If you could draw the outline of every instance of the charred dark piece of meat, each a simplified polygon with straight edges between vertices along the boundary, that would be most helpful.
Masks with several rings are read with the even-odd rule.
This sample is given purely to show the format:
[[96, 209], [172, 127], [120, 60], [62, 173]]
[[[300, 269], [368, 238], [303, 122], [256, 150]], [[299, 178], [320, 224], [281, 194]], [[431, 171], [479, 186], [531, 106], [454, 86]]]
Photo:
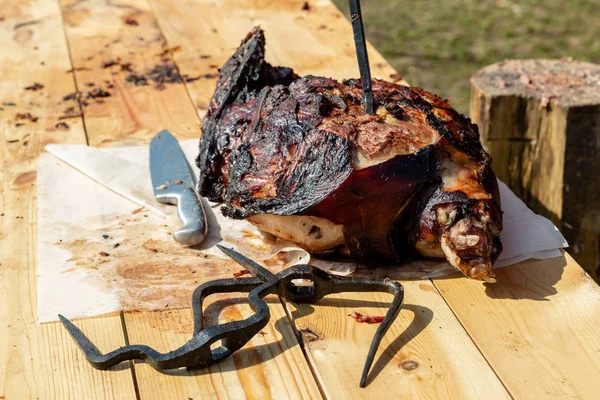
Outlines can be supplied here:
[[221, 211], [228, 217], [248, 220], [264, 231], [294, 242], [314, 254], [356, 259], [368, 264], [397, 263], [415, 251], [427, 257], [444, 258], [470, 278], [493, 281], [492, 264], [501, 252], [502, 215], [496, 178], [490, 167], [490, 157], [481, 147], [477, 127], [438, 97], [422, 90], [378, 80], [373, 81], [375, 115], [365, 115], [360, 81], [356, 79], [341, 81], [313, 76], [299, 77], [290, 68], [274, 67], [264, 61], [264, 34], [256, 27], [222, 68], [216, 89], [203, 122], [197, 164], [201, 171], [198, 184], [201, 195], [224, 204]]

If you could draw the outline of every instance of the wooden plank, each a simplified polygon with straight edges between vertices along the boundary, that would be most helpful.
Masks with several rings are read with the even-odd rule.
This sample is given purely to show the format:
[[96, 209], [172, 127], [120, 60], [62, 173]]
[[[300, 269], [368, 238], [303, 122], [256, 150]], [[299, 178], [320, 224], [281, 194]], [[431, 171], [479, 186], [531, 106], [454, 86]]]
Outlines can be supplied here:
[[[170, 18], [170, 24], [175, 27], [178, 22], [181, 30], [184, 28], [188, 29], [192, 24], [189, 19], [193, 18], [194, 22], [198, 27], [209, 26], [211, 25], [205, 25], [211, 23], [205, 21], [205, 19], [213, 21], [219, 21], [221, 24], [229, 26], [232, 25], [237, 25], [234, 23], [226, 24], [221, 21], [225, 21], [223, 18], [219, 19], [211, 18], [211, 15], [216, 15], [211, 13], [216, 3], [216, 2], [211, 3], [207, 2], [200, 3], [205, 6], [201, 8], [199, 16], [203, 17], [199, 18], [195, 15], [193, 15], [194, 12], [198, 12], [192, 9], [186, 8], [182, 6], [186, 11], [184, 12], [188, 15], [180, 15], [173, 11], [169, 12], [169, 11], [161, 8], [160, 9], [161, 5], [167, 8], [168, 4], [162, 2], [155, 2], [154, 4], [159, 13], [158, 13], [161, 19], [161, 25], [165, 32], [167, 31], [166, 26], [167, 26], [166, 22], [166, 18]], [[238, 41], [239, 43], [239, 38], [235, 38], [225, 39], [230, 43], [231, 48], [223, 49], [220, 54], [223, 59], [221, 62], [226, 58], [228, 54], [230, 54], [233, 46], [234, 48]], [[193, 92], [192, 95], [197, 105], [202, 106], [202, 102], [200, 100], [204, 98], [200, 96], [207, 96], [205, 99], [209, 97], [212, 92], [212, 87], [210, 87], [210, 91], [206, 94], [204, 94], [199, 91]], [[440, 343], [435, 344], [430, 347], [436, 349], [440, 347], [443, 349], [442, 344], [447, 345], [446, 342], [453, 342], [454, 338], [452, 334], [444, 337], [444, 341]], [[220, 8], [223, 17], [231, 18], [232, 12], [235, 13], [234, 7], [231, 7], [232, 2], [227, 5], [231, 6], [226, 10]], [[290, 60], [286, 60], [281, 57], [276, 57], [275, 61], [277, 61], [277, 63], [291, 65], [295, 66], [299, 71], [300, 73], [304, 73], [308, 72], [300, 69], [296, 66], [288, 62]], [[183, 61], [183, 56], [187, 51], [185, 45], [182, 49], [181, 53], [176, 53], [175, 56], [179, 62], [180, 57]], [[262, 7], [267, 7], [267, 6], [276, 8], [281, 6], [270, 5], [262, 2], [258, 5]], [[200, 60], [205, 60], [208, 64], [208, 58], [201, 58], [201, 56], [206, 54], [200, 53], [196, 56]], [[190, 65], [190, 70], [194, 73], [199, 73], [202, 71], [198, 68], [192, 68]], [[199, 42], [201, 42], [203, 37], [197, 35], [192, 37]], [[194, 48], [190, 47], [192, 49], [196, 49], [193, 51], [204, 51], [204, 47], [200, 47], [200, 50], [194, 46]], [[475, 371], [475, 373], [468, 374], [468, 376], [474, 376], [480, 373], [480, 371]], [[196, 87], [198, 84], [205, 81], [195, 81], [199, 83], [194, 83], [194, 85], [189, 87]], [[423, 345], [418, 345], [419, 349], [427, 348], [429, 347], [423, 347]], [[187, 74], [187, 71], [182, 66], [182, 72]], [[345, 352], [349, 352], [348, 348], [344, 347], [343, 350]], [[170, 387], [165, 389], [164, 385], [161, 389], [164, 390], [172, 389]], [[238, 21], [234, 19], [233, 21], [236, 21], [242, 24], [242, 20]], [[131, 328], [132, 332], [135, 331], [133, 325]], [[251, 2], [248, 7], [251, 7], [254, 2]], [[173, 15], [177, 17], [174, 21], [173, 19], [172, 21]], [[169, 42], [171, 46], [177, 43]], [[185, 5], [189, 5], [194, 6], [190, 3], [185, 3]], [[203, 46], [209, 46], [205, 43], [200, 45]], [[158, 341], [158, 338], [155, 336], [151, 336], [154, 338]], [[153, 326], [153, 329], [155, 329], [160, 326]], [[276, 51], [270, 51], [275, 54], [273, 55], [277, 54]], [[320, 3], [319, 7], [324, 6], [320, 4], [326, 4], [324, 3]], [[454, 330], [449, 330], [454, 333], [456, 330], [455, 328]], [[221, 35], [225, 38], [229, 35]], [[173, 338], [173, 344], [177, 343]], [[206, 84], [208, 85], [209, 80], [206, 80]], [[206, 22], [206, 24], [202, 24], [199, 22]], [[213, 29], [219, 29], [217, 28], [211, 28], [211, 33]], [[163, 11], [167, 11], [167, 14], [163, 13]], [[285, 26], [281, 26], [281, 29], [285, 28]], [[190, 34], [189, 31], [186, 34], [186, 36]], [[171, 334], [169, 333], [163, 332], [163, 334]], [[423, 335], [419, 335], [415, 340]], [[483, 370], [489, 373], [489, 368], [488, 370]], [[180, 9], [180, 7], [172, 7], [175, 8]], [[217, 49], [211, 51], [217, 52]], [[158, 375], [152, 375], [154, 378]], [[165, 346], [165, 348], [170, 347], [172, 346]], [[249, 22], [257, 22], [255, 20]], [[206, 66], [210, 68], [210, 64]], [[214, 69], [210, 69], [207, 71], [211, 71]], [[416, 304], [424, 304], [420, 302]], [[148, 332], [146, 333], [150, 334], [153, 332]], [[289, 3], [284, 3], [285, 6]], [[205, 37], [210, 39], [210, 36]], [[146, 329], [144, 328], [140, 328], [141, 330]], [[382, 376], [383, 372], [379, 374]], [[322, 380], [323, 378], [321, 375], [320, 377]], [[235, 3], [236, 6], [239, 3]], [[269, 35], [267, 39], [269, 41]], [[286, 39], [290, 39], [288, 36]], [[285, 50], [284, 52], [281, 54], [285, 54]], [[308, 52], [307, 55], [311, 55]], [[310, 57], [304, 57], [308, 59]], [[439, 313], [443, 314], [443, 311]], [[145, 341], [151, 343], [151, 341]], [[353, 382], [357, 382], [354, 379]], [[482, 314], [476, 314], [479, 315], [484, 315]], [[225, 54], [225, 49], [227, 51]], [[461, 281], [466, 281], [465, 279]], [[140, 372], [142, 369], [140, 367]], [[485, 381], [490, 381], [486, 379]], [[214, 85], [214, 82], [211, 84]], [[162, 328], [162, 325], [159, 327]], [[462, 360], [462, 357], [459, 358]], [[263, 15], [262, 13], [259, 15]], [[215, 55], [215, 59], [217, 58]], [[451, 340], [447, 339], [450, 338]], [[165, 18], [165, 20], [162, 19]], [[275, 24], [275, 22], [272, 23]], [[192, 75], [192, 73], [189, 74]]]
[[[321, 398], [320, 393], [280, 302], [276, 296], [272, 296], [267, 299], [270, 305], [271, 322], [243, 348], [228, 358], [208, 368], [189, 371], [180, 371], [164, 374], [157, 373], [150, 366], [143, 364], [136, 365], [136, 372], [140, 385], [141, 399], [165, 399], [165, 393], [169, 393], [169, 398], [220, 399], [236, 399], [240, 398], [259, 399], [281, 398], [298, 399], [312, 399]], [[177, 348], [190, 339], [193, 326], [191, 309], [182, 309], [163, 312], [147, 313], [126, 313], [129, 337], [141, 343], [154, 343], [158, 350], [164, 352]], [[205, 318], [212, 324], [220, 313], [220, 323], [248, 318], [253, 312], [243, 299], [226, 295], [221, 297], [221, 301], [207, 301]]]
[[[275, 56], [277, 61], [284, 65], [294, 66], [297, 69], [302, 73], [314, 72], [312, 70], [308, 71], [298, 64], [306, 61], [311, 62], [319, 57], [319, 55], [315, 53], [320, 52], [320, 48], [318, 46], [308, 45], [303, 45], [302, 43], [304, 36], [295, 30], [300, 28], [289, 26], [293, 25], [290, 20], [285, 18], [281, 12], [273, 14], [273, 18], [270, 17], [271, 14], [257, 11], [256, 15], [261, 17], [260, 23], [264, 23], [265, 30], [267, 30], [267, 43], [269, 43], [268, 29], [272, 29], [272, 31], [277, 33], [274, 35], [270, 35], [281, 39], [279, 46], [272, 44], [271, 45], [270, 49], [274, 49]], [[455, 309], [453, 306], [454, 311], [460, 307], [462, 314], [466, 314], [468, 312], [471, 317], [469, 321], [470, 325], [465, 325], [470, 334], [469, 326], [477, 326], [479, 324], [480, 331], [482, 335], [486, 332], [499, 332], [502, 330], [493, 330], [497, 328], [497, 326], [487, 329], [482, 327], [481, 320], [481, 315], [486, 315], [485, 310], [481, 310], [477, 308], [468, 311], [464, 308], [464, 304], [457, 304]], [[534, 308], [530, 309], [525, 308], [523, 315], [544, 315], [548, 313], [547, 319], [539, 318], [538, 323], [541, 321], [546, 321], [550, 324], [554, 321], [561, 321], [558, 319], [550, 318], [553, 312], [548, 306], [538, 304], [539, 307], [544, 307], [545, 312], [543, 312]], [[337, 65], [333, 59], [324, 68], [330, 67], [329, 73], [324, 74], [329, 75], [336, 77], [341, 76], [347, 76], [348, 72], [343, 70], [338, 70]], [[582, 293], [580, 288], [577, 286], [581, 283], [570, 280], [563, 280], [561, 282], [566, 292], [572, 292]], [[589, 382], [593, 382], [593, 379], [587, 381], [586, 385], [581, 386], [583, 379], [589, 378], [583, 373], [579, 375], [579, 380], [573, 380], [572, 388], [582, 388], [584, 393], [587, 393], [586, 388], [590, 386]], [[464, 279], [460, 279], [453, 283], [447, 280], [448, 288], [456, 287], [458, 283], [468, 285], [475, 287], [481, 287], [481, 284], [476, 282]], [[328, 35], [326, 39], [336, 48], [347, 48], [347, 46], [343, 47], [340, 47], [338, 40], [333, 36], [337, 35]], [[582, 327], [580, 333], [587, 333], [588, 343], [596, 343], [599, 338], [589, 338], [591, 332], [598, 330], [596, 329], [589, 331]], [[573, 273], [583, 275], [583, 273], [576, 264], [572, 264], [572, 269]], [[495, 315], [491, 315], [484, 320], [491, 321], [501, 320], [501, 318], [496, 319]], [[297, 49], [302, 49], [303, 53], [288, 57], [288, 54], [300, 51]], [[516, 380], [520, 379], [519, 374], [515, 374], [513, 369], [511, 377]], [[584, 348], [580, 346], [581, 356], [577, 359], [582, 359], [584, 354], [586, 354]], [[591, 284], [585, 286], [591, 289], [589, 290], [597, 290], [597, 286]], [[595, 295], [589, 298], [592, 304], [597, 304]], [[535, 362], [527, 365], [530, 370], [534, 370]], [[565, 303], [570, 305], [568, 308], [574, 312], [575, 304]], [[354, 66], [354, 62], [349, 60], [347, 62], [347, 66]], [[520, 284], [520, 280], [517, 279], [511, 283], [515, 285]], [[475, 343], [481, 348], [480, 342], [475, 337]], [[350, 40], [349, 31], [348, 30], [344, 36]], [[451, 300], [447, 299], [446, 293], [443, 293], [445, 299], [451, 304]], [[497, 355], [501, 359], [503, 352], [499, 351]], [[585, 324], [583, 318], [581, 321], [577, 321], [578, 324]], [[547, 346], [551, 346], [551, 339], [546, 342]], [[540, 350], [539, 356], [543, 357], [545, 353]], [[509, 374], [509, 366], [506, 362], [507, 369], [506, 374]], [[575, 373], [569, 373], [565, 375], [571, 377]], [[307, 19], [304, 23], [309, 24], [311, 20]], [[460, 289], [456, 289], [454, 293], [460, 293]], [[501, 379], [504, 381], [504, 375], [500, 374]], [[324, 10], [320, 10], [317, 14], [322, 14]], [[325, 368], [319, 368], [320, 374]], [[311, 18], [316, 17], [317, 11], [311, 17]], [[461, 319], [462, 323], [466, 324], [465, 319]], [[562, 368], [557, 367], [557, 372], [562, 370]], [[523, 263], [524, 266], [531, 265], [528, 263]], [[419, 302], [418, 304], [429, 304], [427, 303]], [[558, 365], [558, 356], [556, 360], [556, 365]], [[483, 354], [487, 356], [487, 354], [484, 350]], [[334, 384], [334, 388], [340, 385]], [[349, 350], [345, 347], [346, 352]], [[314, 7], [315, 11], [318, 7]], [[536, 265], [532, 261], [532, 265]], [[595, 348], [592, 344], [591, 348]], [[536, 349], [533, 353], [537, 353]], [[460, 364], [464, 364], [462, 360]], [[303, 22], [298, 22], [298, 25]], [[462, 298], [467, 298], [466, 295]], [[435, 346], [440, 346], [440, 343]], [[331, 384], [326, 387], [331, 387]], [[541, 323], [540, 327], [544, 325]], [[323, 4], [321, 1], [319, 4]]]
[[[166, 84], [163, 90], [157, 89], [152, 81], [146, 86], [136, 86], [125, 80], [132, 73], [115, 66], [104, 69], [98, 60], [119, 60], [120, 65], [132, 63], [138, 72], [153, 69], [162, 58], [155, 55], [166, 49], [173, 49], [163, 39], [148, 4], [143, 0], [129, 0], [117, 2], [90, 1], [83, 3], [63, 0], [68, 39], [74, 58], [78, 85], [81, 91], [86, 82], [102, 83], [104, 79], [111, 79], [115, 87], [109, 89], [111, 96], [102, 99], [104, 103], [97, 104], [92, 101], [84, 109], [84, 117], [90, 143], [98, 145], [140, 143], [148, 142], [158, 128], [167, 127], [181, 138], [200, 137], [198, 116], [188, 97], [185, 86], [180, 83]], [[259, 336], [232, 358], [206, 371], [159, 373], [144, 363], [136, 364], [135, 372], [141, 398], [237, 398], [244, 395], [251, 398], [279, 397], [296, 398], [319, 398], [319, 391], [281, 305], [278, 301], [271, 306], [272, 320], [265, 329], [265, 335]], [[184, 309], [145, 313], [126, 313], [124, 317], [130, 342], [147, 344], [161, 351], [172, 350], [189, 340], [192, 332], [191, 310]], [[235, 312], [250, 316], [251, 310], [246, 306]], [[161, 57], [172, 63], [171, 53]]]
[[[427, 304], [429, 308], [413, 306], [418, 315], [409, 329], [411, 337], [420, 334], [399, 353], [395, 354], [404, 341], [409, 342], [404, 334], [399, 340], [394, 340], [410, 322], [410, 318], [405, 312], [387, 336], [382, 348], [389, 346], [378, 366], [388, 365], [365, 391], [357, 386], [367, 348], [376, 327], [356, 323], [347, 317], [354, 302], [342, 303], [343, 309], [315, 306], [301, 306], [300, 313], [303, 317], [296, 321], [303, 328], [319, 334], [320, 340], [307, 342], [308, 354], [319, 381], [328, 398], [375, 397], [384, 389], [393, 397], [416, 395], [458, 396], [475, 398], [485, 396], [507, 398], [508, 394], [430, 282], [409, 283], [408, 302], [417, 296], [413, 304]], [[190, 75], [215, 74], [217, 67], [223, 64], [251, 28], [259, 24], [265, 29], [267, 41], [267, 58], [271, 63], [293, 67], [301, 74], [320, 74], [340, 78], [358, 76], [350, 25], [330, 2], [311, 2], [311, 11], [303, 11], [303, 1], [268, 2], [262, 1], [188, 1], [175, 7], [165, 0], [151, 0], [158, 22], [170, 46], [181, 46], [181, 51], [173, 55], [182, 72]], [[214, 90], [216, 76], [188, 83], [191, 96], [202, 115]], [[375, 75], [388, 79], [393, 70], [371, 47], [371, 56]], [[362, 294], [344, 298], [365, 300], [372, 306], [383, 300], [383, 296]], [[400, 367], [404, 361], [416, 361], [421, 368], [409, 371]], [[428, 318], [434, 318], [435, 323], [426, 322]], [[414, 364], [410, 362], [404, 366], [410, 368]], [[452, 363], [459, 358], [461, 363]]]
[[[61, 0], [66, 30], [79, 90], [83, 92], [89, 92], [98, 88], [108, 92], [111, 96], [85, 100], [88, 105], [82, 108], [90, 145], [101, 146], [112, 144], [131, 145], [149, 142], [152, 136], [163, 128], [169, 129], [180, 139], [199, 137], [199, 121], [190, 103], [188, 94], [161, 34], [145, 0], [92, 1]], [[152, 80], [161, 78], [165, 80], [164, 84]], [[70, 101], [69, 105], [77, 105], [77, 101]]]
[[369, 315], [384, 315], [391, 299], [391, 295], [378, 293], [347, 293], [331, 296], [313, 305], [290, 305], [291, 313], [302, 336], [312, 364], [324, 386], [328, 398], [338, 399], [355, 398], [380, 398], [383, 392], [387, 398], [510, 398], [508, 393], [430, 281], [402, 281], [405, 288], [405, 300], [403, 308], [397, 319], [383, 339], [365, 389], [360, 389], [358, 385], [370, 342], [378, 324], [359, 323], [349, 316], [354, 311]]
[[597, 383], [600, 379], [600, 313], [600, 288], [576, 263], [568, 254], [563, 257], [549, 260], [530, 261], [497, 270], [497, 283], [487, 285], [470, 280], [454, 277], [433, 280], [436, 286], [495, 371], [513, 396], [517, 398], [563, 398], [593, 399], [598, 397]]
[[[56, 2], [43, 0], [0, 1], [2, 51], [0, 55], [0, 206], [0, 291], [3, 297], [0, 306], [0, 399], [47, 398], [135, 398], [134, 387], [129, 370], [116, 370], [108, 374], [92, 369], [82, 358], [80, 351], [59, 323], [37, 325], [36, 320], [37, 299], [36, 272], [36, 159], [47, 143], [85, 143], [86, 139], [81, 118], [57, 120], [62, 111], [61, 99], [64, 94], [75, 91], [73, 76], [66, 73], [71, 67], [63, 31], [60, 10]], [[123, 344], [124, 338], [119, 315], [86, 320], [80, 324], [93, 340], [97, 340], [101, 350], [106, 350]], [[35, 83], [42, 85], [38, 90], [23, 90]], [[16, 113], [29, 114], [33, 117], [18, 118]], [[55, 127], [58, 122], [64, 122], [69, 126]]]
[[[267, 1], [263, 0], [231, 0], [227, 1], [213, 0], [180, 0], [175, 8], [169, 0], [150, 0], [156, 12], [157, 20], [170, 46], [181, 46], [181, 50], [173, 55], [182, 72], [191, 76], [210, 76], [186, 84], [200, 115], [204, 114], [215, 87], [218, 69], [231, 56], [241, 41], [253, 26], [259, 25], [266, 31], [266, 59], [273, 64], [292, 67], [301, 75], [309, 74], [330, 76], [339, 79], [359, 76], [351, 28], [347, 20], [330, 1], [310, 1], [310, 11], [303, 10], [304, 0]], [[374, 77], [390, 80], [395, 71], [369, 43], [368, 50]]]

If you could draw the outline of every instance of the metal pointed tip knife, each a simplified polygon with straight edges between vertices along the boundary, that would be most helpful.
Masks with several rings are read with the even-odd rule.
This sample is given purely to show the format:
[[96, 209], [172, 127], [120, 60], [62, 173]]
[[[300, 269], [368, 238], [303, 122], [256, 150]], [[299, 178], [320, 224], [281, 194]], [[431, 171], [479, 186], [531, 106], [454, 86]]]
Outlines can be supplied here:
[[172, 234], [174, 239], [182, 245], [193, 246], [201, 243], [207, 235], [207, 224], [202, 202], [195, 188], [196, 184], [193, 172], [187, 161], [184, 154], [177, 141], [168, 130], [162, 130], [152, 140], [150, 144], [150, 171], [154, 194], [159, 203], [177, 205], [178, 214], [183, 226]]

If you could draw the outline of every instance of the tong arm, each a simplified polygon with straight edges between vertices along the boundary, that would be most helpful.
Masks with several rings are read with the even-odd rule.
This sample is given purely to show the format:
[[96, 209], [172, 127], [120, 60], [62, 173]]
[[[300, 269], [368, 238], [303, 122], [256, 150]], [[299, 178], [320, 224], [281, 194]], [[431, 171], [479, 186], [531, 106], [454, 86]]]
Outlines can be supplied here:
[[[308, 265], [299, 265], [288, 268], [277, 275], [278, 281], [278, 294], [290, 301], [297, 303], [311, 303], [317, 301], [330, 294], [348, 292], [387, 292], [394, 296], [392, 303], [376, 332], [371, 343], [360, 382], [361, 387], [365, 387], [367, 377], [382, 339], [399, 313], [404, 300], [404, 290], [401, 284], [390, 279], [378, 280], [364, 278], [346, 277], [331, 275], [315, 267]], [[312, 286], [302, 287], [294, 284], [294, 279], [307, 279], [312, 281]]]

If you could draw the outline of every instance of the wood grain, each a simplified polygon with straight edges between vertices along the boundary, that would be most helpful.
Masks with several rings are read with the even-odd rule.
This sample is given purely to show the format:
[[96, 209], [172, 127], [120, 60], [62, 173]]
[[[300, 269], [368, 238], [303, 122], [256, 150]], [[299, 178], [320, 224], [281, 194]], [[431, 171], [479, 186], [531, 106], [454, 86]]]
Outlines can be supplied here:
[[[180, 0], [176, 8], [167, 0], [151, 0], [158, 23], [170, 46], [181, 46], [181, 50], [173, 55], [183, 74], [205, 77], [186, 84], [200, 115], [204, 114], [216, 84], [218, 68], [230, 57], [246, 34], [255, 26], [260, 25], [266, 32], [266, 58], [271, 64], [292, 67], [301, 75], [311, 74], [328, 76], [340, 79], [344, 78], [359, 77], [351, 27], [347, 20], [330, 1], [310, 2], [310, 11], [303, 10], [304, 1], [296, 0], [275, 1], [255, 0], [250, 1], [242, 0], [223, 1], [217, 0]], [[369, 43], [369, 53], [373, 76], [388, 80], [395, 71]]]
[[600, 379], [600, 316], [598, 312], [600, 305], [600, 288], [576, 263], [566, 252], [564, 257], [555, 259], [530, 261], [497, 270], [497, 283], [488, 285], [455, 276], [447, 279], [434, 279], [434, 283], [490, 364], [512, 395], [516, 398], [594, 399], [598, 396], [597, 383]]
[[[4, 40], [0, 66], [3, 79], [0, 83], [0, 158], [0, 289], [5, 300], [0, 304], [0, 398], [135, 398], [136, 392], [128, 364], [107, 372], [93, 370], [59, 324], [36, 326], [35, 221], [35, 160], [46, 143], [86, 143], [83, 121], [78, 115], [58, 120], [70, 106], [76, 115], [81, 104], [62, 97], [76, 91], [91, 91], [90, 82], [110, 92], [110, 97], [91, 99], [83, 109], [89, 142], [96, 145], [143, 144], [161, 127], [172, 129], [179, 138], [199, 137], [199, 119], [214, 88], [215, 72], [253, 24], [261, 24], [267, 33], [267, 58], [273, 63], [295, 67], [300, 74], [321, 74], [339, 78], [358, 76], [348, 23], [329, 1], [310, 1], [310, 11], [302, 10], [304, 1], [180, 1], [152, 0], [152, 8], [144, 0], [100, 1], [61, 1], [68, 42], [75, 64], [75, 75], [66, 72], [71, 69], [59, 9], [55, 1], [2, 2], [0, 32]], [[522, 398], [558, 397], [594, 398], [598, 367], [598, 308], [600, 290], [568, 255], [564, 261], [529, 262], [499, 270], [499, 281], [494, 287], [461, 278], [405, 283], [407, 295], [405, 309], [383, 341], [366, 389], [358, 389], [358, 380], [375, 326], [358, 323], [346, 315], [354, 310], [369, 314], [381, 314], [388, 299], [385, 295], [348, 294], [335, 296], [311, 306], [288, 307], [301, 333], [313, 375], [278, 301], [271, 302], [272, 319], [267, 328], [235, 356], [205, 371], [159, 373], [144, 364], [135, 364], [140, 397], [167, 398], [319, 398], [322, 394], [328, 398], [432, 397], [437, 398], [506, 398], [511, 395]], [[185, 343], [191, 332], [190, 309], [149, 313], [127, 313], [125, 320], [131, 342], [146, 343], [164, 351]], [[124, 344], [120, 318], [114, 315], [75, 321], [104, 352]], [[173, 83], [160, 90], [154, 82], [139, 87], [125, 80], [132, 73], [146, 74], [157, 65], [176, 60], [179, 73], [201, 78], [185, 84]], [[387, 79], [395, 71], [370, 47], [374, 75]], [[228, 306], [220, 315], [224, 321], [250, 315], [247, 305]], [[38, 121], [15, 120], [16, 112], [29, 113]], [[22, 90], [35, 82], [45, 85], [41, 91]], [[121, 57], [117, 64], [104, 69], [102, 64]], [[55, 127], [58, 122], [67, 122], [68, 129]]]
[[[2, 297], [0, 304], [0, 399], [47, 398], [90, 398], [105, 397], [136, 398], [129, 370], [117, 370], [107, 374], [93, 369], [83, 359], [79, 350], [59, 323], [40, 325], [36, 323], [37, 296], [36, 265], [36, 159], [47, 143], [86, 143], [81, 117], [62, 120], [68, 126], [57, 128], [62, 93], [75, 91], [73, 75], [66, 73], [71, 67], [62, 27], [60, 9], [55, 1], [36, 0], [15, 2], [0, 2], [2, 50], [0, 54], [0, 191], [0, 290]], [[124, 338], [119, 315], [85, 320], [81, 325], [103, 351], [123, 344]], [[43, 86], [36, 90], [24, 90], [35, 83]], [[24, 114], [29, 113], [33, 118], [18, 118], [17, 113]]]
[[[417, 335], [419, 344], [406, 348], [408, 352], [393, 356], [403, 344], [403, 339], [394, 340], [402, 331], [402, 321], [407, 325], [410, 317], [405, 315], [394, 327], [382, 348], [394, 341], [378, 365], [383, 371], [365, 391], [357, 387], [367, 348], [375, 328], [371, 326], [359, 326], [345, 316], [352, 310], [314, 306], [315, 314], [295, 320], [301, 330], [308, 330], [307, 353], [318, 381], [327, 398], [343, 398], [375, 396], [385, 389], [393, 396], [400, 397], [410, 395], [457, 395], [475, 398], [489, 393], [493, 397], [508, 397], [507, 393], [434, 288], [429, 282], [407, 284], [422, 293], [421, 285], [430, 291], [428, 299], [421, 298], [413, 304], [430, 304], [429, 296], [436, 300], [432, 308], [420, 308], [415, 319], [417, 328], [410, 328], [410, 334]], [[301, 74], [311, 73], [344, 78], [358, 75], [350, 26], [337, 9], [329, 2], [311, 3], [311, 12], [303, 11], [301, 1], [272, 2], [256, 1], [243, 2], [187, 1], [179, 7], [172, 7], [168, 1], [151, 0], [158, 22], [170, 46], [181, 46], [181, 50], [173, 55], [181, 71], [190, 75], [215, 74], [215, 67], [222, 65], [238, 46], [239, 42], [253, 26], [260, 24], [266, 33], [267, 59], [274, 64], [291, 66]], [[201, 116], [212, 94], [216, 80], [215, 76], [186, 84]], [[370, 51], [375, 75], [388, 79], [394, 71], [376, 52]], [[472, 365], [472, 376], [452, 369], [452, 356], [461, 359], [461, 364]], [[441, 316], [441, 324], [427, 328], [420, 311]], [[415, 371], [406, 371], [401, 366], [403, 361], [417, 361], [422, 367]], [[446, 337], [438, 332], [441, 325], [452, 339], [458, 335], [455, 347], [445, 345]], [[381, 297], [360, 294], [360, 298], [381, 301]], [[310, 342], [311, 332], [319, 332], [319, 340]], [[356, 328], [360, 334], [352, 329], [339, 329], [345, 321], [350, 328]], [[453, 350], [437, 350], [442, 344]], [[451, 379], [453, 372], [463, 379]], [[303, 306], [300, 310], [313, 310], [313, 307]], [[400, 386], [396, 381], [400, 378], [405, 379]], [[478, 380], [472, 388], [470, 379]], [[423, 353], [423, 348], [432, 350]], [[450, 378], [441, 380], [441, 375]]]
[[[244, 398], [253, 399], [315, 399], [320, 397], [319, 389], [312, 375], [280, 302], [276, 296], [272, 296], [267, 299], [270, 305], [271, 322], [243, 348], [228, 358], [208, 368], [188, 371], [183, 370], [165, 374], [159, 373], [146, 364], [136, 364], [136, 371], [140, 385], [141, 398], [164, 399], [167, 392], [169, 398], [232, 399]], [[193, 326], [191, 309], [183, 309], [164, 312], [144, 313], [127, 313], [126, 318], [130, 340], [142, 343], [153, 343], [159, 351], [165, 352], [179, 347], [190, 339]], [[249, 317], [253, 312], [242, 297], [235, 298], [235, 294], [220, 297], [216, 295], [208, 298], [205, 317], [212, 325], [218, 318], [221, 323]]]
[[388, 294], [374, 293], [347, 293], [329, 296], [317, 304], [295, 306], [288, 303], [297, 327], [302, 335], [312, 363], [324, 385], [328, 398], [336, 399], [357, 398], [381, 398], [383, 392], [387, 398], [470, 398], [474, 399], [510, 398], [504, 387], [430, 281], [402, 281], [405, 288], [405, 301], [401, 312], [382, 342], [367, 382], [367, 387], [361, 390], [358, 385], [369, 346], [378, 324], [359, 323], [349, 316], [354, 311], [369, 315], [382, 315], [386, 312], [392, 297]]
[[[61, 0], [65, 26], [79, 91], [88, 92], [100, 88], [111, 95], [86, 101], [88, 105], [82, 108], [90, 145], [101, 146], [113, 144], [130, 145], [146, 143], [161, 129], [167, 128], [180, 139], [199, 137], [199, 120], [189, 99], [184, 83], [178, 82], [179, 72], [173, 62], [171, 52], [156, 24], [149, 6], [145, 0], [87, 1]], [[167, 81], [162, 85], [151, 79], [163, 76]], [[67, 101], [68, 106], [78, 105], [76, 101]], [[127, 80], [136, 78], [138, 85]]]
[[[65, 16], [67, 36], [74, 59], [79, 90], [85, 90], [85, 84], [89, 82], [100, 86], [107, 78], [115, 87], [108, 89], [112, 95], [97, 105], [93, 100], [83, 109], [86, 128], [90, 143], [96, 145], [137, 144], [149, 142], [158, 129], [166, 126], [181, 138], [200, 137], [199, 120], [183, 83], [167, 83], [163, 90], [148, 78], [148, 85], [136, 86], [126, 80], [132, 71], [123, 70], [119, 65], [130, 63], [134, 71], [141, 73], [164, 63], [173, 63], [172, 55], [180, 52], [162, 37], [148, 4], [144, 1], [127, 0], [116, 2], [89, 1], [85, 2], [62, 1]], [[213, 367], [208, 371], [176, 371], [161, 373], [142, 363], [136, 364], [135, 373], [140, 396], [144, 398], [237, 398], [244, 396], [252, 398], [319, 398], [319, 391], [280, 302], [276, 301], [271, 308], [272, 320], [260, 335], [233, 357]], [[164, 352], [177, 348], [191, 338], [192, 330], [191, 310], [184, 309], [145, 313], [126, 313], [124, 318], [130, 343], [144, 343]], [[247, 306], [231, 313], [248, 316], [252, 312]], [[101, 62], [113, 61], [120, 63], [104, 69]], [[167, 55], [156, 56], [167, 49]]]
[[499, 97], [491, 99], [475, 87], [472, 87], [471, 113], [473, 120], [479, 127], [484, 147], [493, 156], [493, 166], [498, 178], [504, 182], [522, 199], [538, 212], [542, 212], [556, 224], [559, 224], [562, 216], [563, 200], [562, 193], [564, 184], [565, 116], [564, 112], [558, 109], [551, 113], [539, 107], [539, 102], [516, 96]]

